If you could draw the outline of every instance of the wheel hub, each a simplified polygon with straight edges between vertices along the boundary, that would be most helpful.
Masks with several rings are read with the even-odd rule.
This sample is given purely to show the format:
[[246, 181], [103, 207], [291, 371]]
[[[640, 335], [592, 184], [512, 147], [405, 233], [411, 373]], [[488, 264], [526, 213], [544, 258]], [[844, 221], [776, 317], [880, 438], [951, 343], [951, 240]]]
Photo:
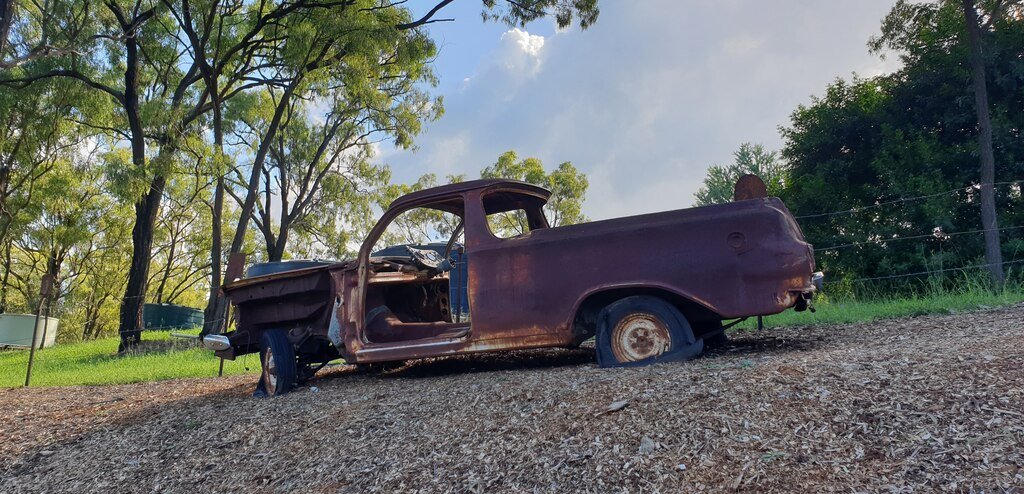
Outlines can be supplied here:
[[667, 325], [659, 318], [653, 314], [642, 312], [636, 312], [628, 315], [618, 322], [612, 333], [611, 344], [613, 356], [620, 362], [634, 362], [657, 356], [669, 350], [671, 346], [671, 336]]

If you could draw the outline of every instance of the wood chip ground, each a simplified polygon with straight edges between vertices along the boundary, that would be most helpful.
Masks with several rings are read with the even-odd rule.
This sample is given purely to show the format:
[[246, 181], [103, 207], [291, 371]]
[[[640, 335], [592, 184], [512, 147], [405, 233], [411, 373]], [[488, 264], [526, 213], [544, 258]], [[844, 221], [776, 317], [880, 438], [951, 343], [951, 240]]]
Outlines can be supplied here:
[[422, 361], [379, 375], [359, 374], [347, 366], [329, 370], [307, 387], [275, 400], [250, 398], [255, 378], [198, 379], [118, 386], [0, 390], [0, 492], [697, 492], [702, 491], [793, 492], [1017, 492], [1024, 491], [1024, 307], [829, 327], [772, 329], [734, 336], [731, 347], [693, 361], [634, 369], [599, 369], [590, 350], [549, 350]]

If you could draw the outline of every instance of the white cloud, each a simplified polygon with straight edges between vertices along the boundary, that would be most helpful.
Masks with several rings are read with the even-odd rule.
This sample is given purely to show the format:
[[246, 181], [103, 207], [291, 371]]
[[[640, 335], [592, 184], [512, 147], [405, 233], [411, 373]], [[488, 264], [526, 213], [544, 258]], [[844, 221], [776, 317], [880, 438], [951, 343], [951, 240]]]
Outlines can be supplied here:
[[540, 72], [543, 59], [542, 54], [545, 43], [545, 37], [540, 35], [534, 35], [518, 28], [514, 28], [502, 34], [500, 47], [496, 56], [496, 60], [509, 74], [535, 76]]
[[467, 132], [461, 132], [438, 139], [437, 143], [427, 153], [422, 162], [428, 169], [423, 171], [436, 173], [442, 181], [445, 175], [462, 173], [461, 165], [469, 150], [469, 141], [470, 137]]
[[[576, 29], [545, 38], [517, 28], [504, 32], [461, 89], [445, 95], [446, 114], [417, 138], [420, 154], [400, 152], [390, 158], [398, 180], [411, 181], [423, 173], [464, 173], [474, 178], [506, 149], [542, 159], [548, 167], [570, 160], [589, 176], [591, 186], [584, 212], [597, 219], [690, 206], [709, 165], [728, 162], [734, 150], [743, 142], [756, 142], [775, 149], [783, 145], [778, 131], [798, 105], [808, 103], [813, 95], [822, 95], [828, 83], [856, 72], [870, 76], [893, 69], [892, 58], [884, 61], [867, 52], [866, 41], [879, 30], [880, 21], [892, 6], [892, 0], [865, 0], [845, 3], [780, 0], [773, 2], [675, 2], [668, 0], [657, 2], [607, 2], [597, 23], [587, 30]], [[465, 73], [447, 75], [460, 81]]]
[[740, 34], [740, 35], [729, 38], [723, 42], [722, 47], [724, 52], [731, 55], [745, 55], [755, 51], [762, 45], [763, 40], [746, 34]]

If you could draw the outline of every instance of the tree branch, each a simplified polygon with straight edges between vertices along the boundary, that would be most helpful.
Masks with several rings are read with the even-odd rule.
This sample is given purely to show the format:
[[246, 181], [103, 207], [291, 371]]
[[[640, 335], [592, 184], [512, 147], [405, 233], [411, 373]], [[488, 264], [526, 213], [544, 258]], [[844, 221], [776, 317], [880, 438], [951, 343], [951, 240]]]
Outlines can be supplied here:
[[396, 29], [403, 30], [412, 29], [429, 23], [449, 21], [453, 21], [455, 20], [450, 18], [440, 19], [431, 19], [435, 14], [455, 0], [443, 0], [436, 5], [422, 17], [418, 20], [408, 23], [399, 24], [395, 26]]
[[73, 69], [57, 69], [45, 73], [23, 78], [0, 80], [0, 84], [6, 85], [19, 88], [23, 88], [37, 81], [57, 77], [66, 77], [80, 80], [88, 86], [102, 91], [107, 93], [124, 105], [125, 99], [124, 93], [104, 84], [98, 82], [92, 79], [78, 71]]

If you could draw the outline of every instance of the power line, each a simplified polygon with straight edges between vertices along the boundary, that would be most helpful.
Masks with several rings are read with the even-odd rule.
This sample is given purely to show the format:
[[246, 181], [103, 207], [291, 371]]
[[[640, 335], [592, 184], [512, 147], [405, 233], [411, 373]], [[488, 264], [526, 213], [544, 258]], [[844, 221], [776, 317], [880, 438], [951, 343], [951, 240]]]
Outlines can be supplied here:
[[[943, 192], [918, 196], [896, 199], [882, 202], [866, 206], [862, 206], [850, 209], [844, 210], [803, 215], [794, 217], [797, 219], [805, 219], [836, 216], [846, 214], [851, 214], [884, 206], [906, 202], [921, 200], [948, 195], [958, 192], [962, 192], [977, 188], [979, 184], [973, 184], [966, 186], [948, 190]], [[1018, 180], [993, 183], [993, 187], [1014, 184], [1021, 184], [1024, 180]]]
[[930, 238], [939, 239], [955, 236], [982, 233], [988, 231], [1003, 231], [1014, 230], [1024, 228], [1024, 226], [1012, 226], [993, 229], [983, 229], [955, 232], [935, 232], [928, 234], [900, 237], [896, 237], [862, 241], [836, 245], [814, 249], [814, 252], [834, 250], [850, 247], [869, 244], [883, 244], [898, 241]]

